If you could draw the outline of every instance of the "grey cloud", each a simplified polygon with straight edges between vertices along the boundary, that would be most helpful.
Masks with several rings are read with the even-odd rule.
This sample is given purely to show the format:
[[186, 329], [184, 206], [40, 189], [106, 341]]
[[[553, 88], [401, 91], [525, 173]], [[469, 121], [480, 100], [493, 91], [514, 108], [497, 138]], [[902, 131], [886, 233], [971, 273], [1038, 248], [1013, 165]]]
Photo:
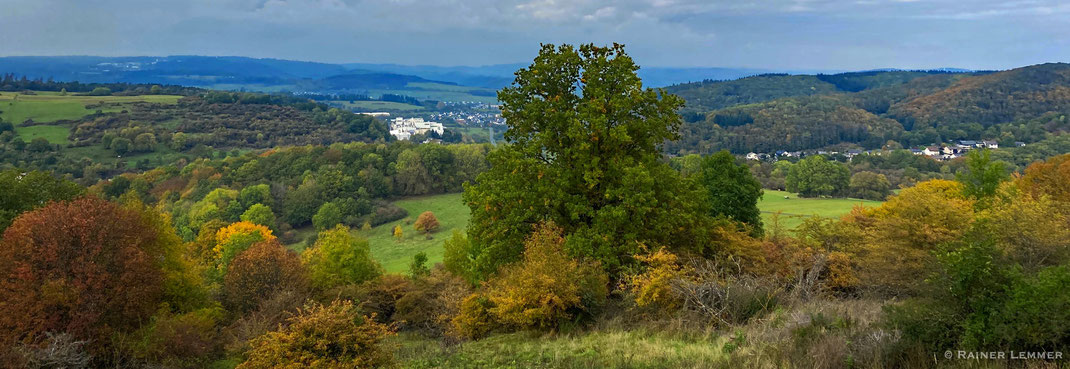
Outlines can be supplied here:
[[484, 64], [517, 62], [530, 59], [540, 42], [622, 42], [643, 65], [835, 69], [860, 69], [882, 67], [931, 67], [1004, 68], [1033, 63], [1070, 59], [1069, 36], [1062, 30], [1070, 26], [1070, 6], [1061, 0], [767, 0], [752, 1], [714, 0], [191, 0], [183, 2], [154, 0], [0, 0], [0, 8], [7, 12], [0, 24], [0, 55], [145, 55], [178, 54], [236, 55], [336, 62], [387, 62], [409, 64]]

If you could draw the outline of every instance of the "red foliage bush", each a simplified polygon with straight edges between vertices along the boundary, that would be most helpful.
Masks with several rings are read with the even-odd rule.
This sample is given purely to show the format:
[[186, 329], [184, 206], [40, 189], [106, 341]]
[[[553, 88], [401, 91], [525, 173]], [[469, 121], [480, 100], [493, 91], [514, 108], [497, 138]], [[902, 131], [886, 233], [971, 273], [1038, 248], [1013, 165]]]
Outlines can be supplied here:
[[165, 278], [162, 268], [167, 259], [168, 238], [136, 209], [122, 207], [95, 197], [87, 197], [68, 202], [58, 202], [22, 215], [7, 229], [0, 244], [0, 348], [21, 341], [30, 341], [48, 332], [66, 332], [78, 339], [92, 340], [91, 350], [104, 350], [112, 333], [130, 331], [153, 314], [164, 293], [163, 285]]

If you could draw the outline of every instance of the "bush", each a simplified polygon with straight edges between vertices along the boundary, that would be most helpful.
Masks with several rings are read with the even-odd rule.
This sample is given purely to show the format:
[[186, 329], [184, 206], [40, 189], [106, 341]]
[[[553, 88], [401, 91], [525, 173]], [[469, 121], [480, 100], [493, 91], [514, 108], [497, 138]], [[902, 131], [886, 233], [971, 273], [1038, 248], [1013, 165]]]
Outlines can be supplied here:
[[323, 231], [334, 227], [335, 226], [340, 224], [343, 220], [343, 216], [338, 206], [333, 203], [329, 202], [323, 204], [312, 218], [313, 225], [317, 231]]
[[428, 234], [436, 232], [441, 227], [437, 219], [431, 211], [425, 211], [419, 215], [417, 219], [414, 224], [414, 229]]
[[519, 262], [505, 266], [497, 277], [489, 280], [483, 293], [490, 305], [489, 311], [500, 324], [519, 329], [535, 328], [552, 329], [577, 317], [589, 316], [603, 304], [608, 293], [607, 288], [608, 279], [598, 263], [582, 263], [567, 256], [563, 249], [564, 240], [561, 229], [552, 224], [538, 225], [526, 242], [523, 259]]
[[224, 311], [218, 307], [213, 307], [182, 314], [174, 314], [166, 310], [161, 310], [153, 319], [151, 323], [141, 330], [141, 341], [135, 351], [136, 356], [149, 362], [170, 367], [202, 367], [214, 360], [222, 353], [222, 341], [217, 326], [223, 319]]
[[132, 331], [151, 316], [161, 302], [186, 303], [180, 299], [198, 288], [188, 285], [180, 256], [181, 241], [167, 222], [156, 213], [132, 206], [123, 207], [95, 197], [86, 197], [74, 201], [53, 203], [22, 215], [6, 230], [0, 244], [0, 352], [19, 341], [31, 342], [48, 332], [66, 332], [78, 340], [91, 340], [90, 352], [100, 354], [109, 350], [111, 341], [116, 334]]
[[680, 265], [678, 257], [663, 248], [659, 248], [657, 251], [636, 256], [636, 260], [644, 264], [643, 272], [625, 276], [621, 286], [632, 295], [637, 306], [642, 307], [653, 307], [655, 312], [670, 314], [682, 307], [683, 299], [676, 290], [676, 285], [688, 277], [689, 269]]
[[349, 228], [342, 225], [338, 225], [332, 229], [321, 232], [312, 247], [304, 251], [302, 257], [309, 271], [309, 276], [313, 286], [322, 290], [326, 290], [348, 284], [357, 284], [372, 280], [382, 274], [381, 266], [371, 258], [369, 245], [367, 240], [351, 235]]
[[286, 249], [276, 241], [268, 241], [257, 243], [239, 254], [231, 264], [223, 282], [224, 302], [227, 308], [235, 312], [243, 313], [251, 310], [257, 306], [258, 302], [266, 296], [271, 296], [279, 291], [291, 289], [300, 290], [306, 287], [305, 272], [300, 260], [299, 256]]
[[391, 327], [377, 323], [372, 319], [358, 315], [356, 309], [350, 301], [334, 301], [329, 306], [311, 305], [302, 310], [299, 315], [289, 319], [287, 326], [254, 339], [246, 361], [239, 365], [238, 369], [274, 368], [285, 367], [360, 368], [374, 368], [390, 366], [393, 362], [392, 354], [383, 345], [382, 340], [393, 334]]
[[89, 368], [92, 357], [84, 348], [88, 341], [79, 341], [69, 334], [65, 333], [55, 334], [47, 331], [44, 344], [38, 345], [20, 345], [17, 350], [23, 361], [23, 366], [27, 368], [53, 368], [76, 369]]

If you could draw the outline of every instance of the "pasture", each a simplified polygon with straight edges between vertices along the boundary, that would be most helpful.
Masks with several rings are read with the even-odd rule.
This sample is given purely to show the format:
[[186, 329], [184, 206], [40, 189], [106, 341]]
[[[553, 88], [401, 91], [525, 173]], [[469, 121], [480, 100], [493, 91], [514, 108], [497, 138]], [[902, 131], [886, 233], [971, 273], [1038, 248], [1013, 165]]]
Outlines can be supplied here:
[[779, 212], [779, 222], [786, 229], [790, 230], [801, 224], [805, 218], [816, 216], [831, 218], [837, 218], [850, 212], [855, 206], [872, 207], [880, 206], [881, 201], [841, 198], [802, 198], [793, 193], [765, 189], [763, 199], [757, 204], [762, 212], [763, 222], [768, 229], [774, 215]]

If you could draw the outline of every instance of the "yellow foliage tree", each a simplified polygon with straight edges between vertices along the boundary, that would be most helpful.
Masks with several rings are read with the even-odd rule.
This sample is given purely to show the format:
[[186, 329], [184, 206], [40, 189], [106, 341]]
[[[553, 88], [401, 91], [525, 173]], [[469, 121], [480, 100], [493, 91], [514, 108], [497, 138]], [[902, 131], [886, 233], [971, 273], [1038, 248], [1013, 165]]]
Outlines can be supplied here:
[[401, 241], [404, 237], [402, 228], [400, 224], [396, 225], [393, 231], [393, 235], [396, 239], [397, 241]]
[[922, 279], [931, 273], [934, 261], [932, 254], [939, 246], [958, 239], [965, 233], [974, 219], [973, 201], [963, 195], [961, 183], [944, 180], [931, 180], [903, 190], [878, 208], [857, 210], [847, 217], [847, 221], [858, 227], [863, 241], [858, 249], [848, 251], [853, 253], [850, 258], [856, 261], [859, 267], [859, 277], [865, 285], [875, 288], [880, 292], [895, 295], [915, 292]]
[[220, 229], [216, 234], [216, 244], [213, 250], [216, 265], [221, 273], [225, 273], [226, 266], [241, 252], [258, 242], [265, 242], [277, 240], [270, 229], [265, 226], [245, 221], [241, 221], [229, 225]]

